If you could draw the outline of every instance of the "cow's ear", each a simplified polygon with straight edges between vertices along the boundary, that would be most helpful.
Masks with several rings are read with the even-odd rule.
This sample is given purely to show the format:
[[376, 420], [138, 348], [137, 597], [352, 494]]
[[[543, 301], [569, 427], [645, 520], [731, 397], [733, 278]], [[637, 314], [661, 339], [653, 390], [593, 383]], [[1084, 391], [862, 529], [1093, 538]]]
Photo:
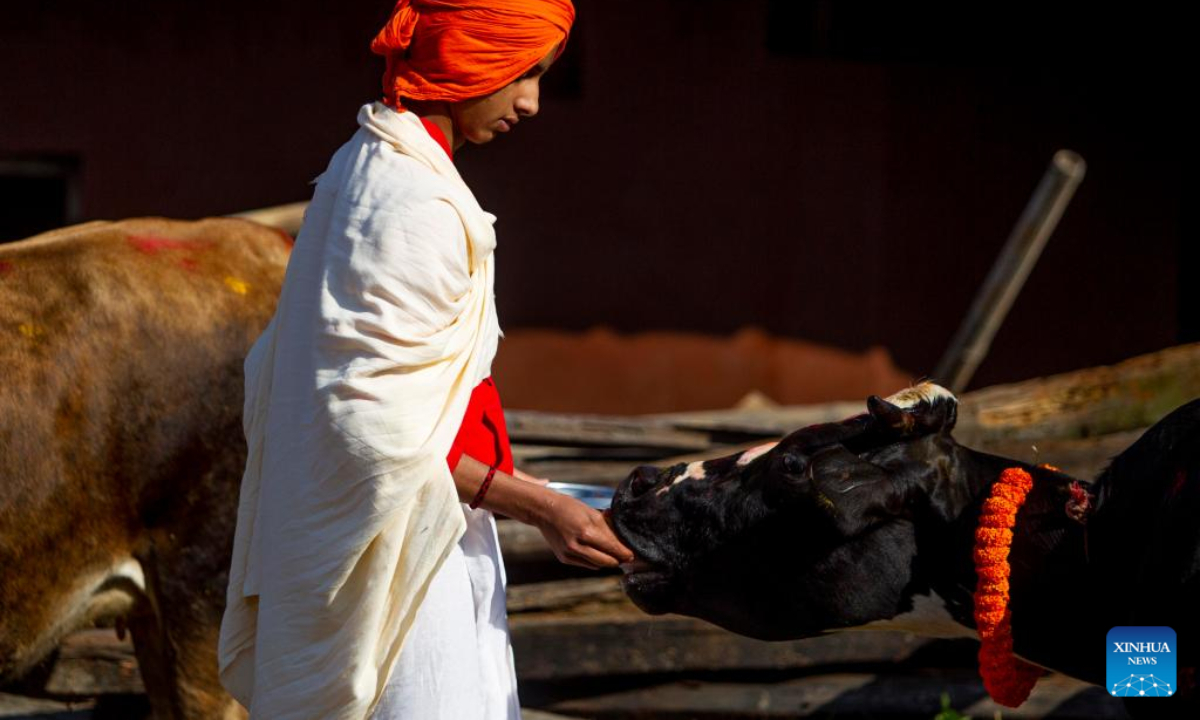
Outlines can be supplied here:
[[811, 490], [815, 496], [818, 507], [830, 520], [842, 537], [853, 537], [883, 522], [906, 515], [911, 485], [882, 467], [866, 461], [842, 447], [831, 447], [816, 454], [811, 461]]
[[905, 434], [911, 431], [914, 426], [915, 418], [911, 413], [906, 413], [904, 409], [876, 395], [868, 397], [867, 405], [869, 414], [878, 425]]

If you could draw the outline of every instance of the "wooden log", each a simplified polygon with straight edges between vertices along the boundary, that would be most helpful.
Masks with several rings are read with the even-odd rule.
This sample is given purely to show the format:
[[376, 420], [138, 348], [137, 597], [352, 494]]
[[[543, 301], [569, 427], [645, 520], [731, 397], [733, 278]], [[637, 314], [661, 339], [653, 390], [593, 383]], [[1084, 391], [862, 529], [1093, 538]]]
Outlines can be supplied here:
[[[992, 441], [1016, 441], [1035, 442], [1056, 439], [1081, 439], [1147, 427], [1180, 405], [1200, 396], [1200, 344], [1189, 344], [1133, 358], [1115, 365], [1091, 368], [1010, 384], [995, 386], [964, 394], [961, 398], [956, 435], [961, 442], [973, 446]], [[660, 414], [651, 417], [679, 428], [695, 431], [733, 431], [781, 436], [813, 423], [841, 420], [865, 411], [865, 398], [861, 401], [830, 403], [820, 405]]]
[[1012, 384], [993, 387], [966, 394], [959, 410], [959, 428], [955, 433], [960, 442], [971, 445], [989, 440], [1043, 442], [1049, 439], [1069, 439], [1093, 437], [1149, 426], [1177, 407], [1200, 396], [1200, 344], [1191, 344], [1137, 357], [1112, 366], [1098, 367]]

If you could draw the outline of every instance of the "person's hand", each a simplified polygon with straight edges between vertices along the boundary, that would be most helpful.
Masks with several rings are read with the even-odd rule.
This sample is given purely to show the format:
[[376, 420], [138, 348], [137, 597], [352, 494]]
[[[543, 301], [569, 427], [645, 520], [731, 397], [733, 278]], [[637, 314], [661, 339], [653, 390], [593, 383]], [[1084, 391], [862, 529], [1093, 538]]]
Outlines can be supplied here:
[[551, 492], [546, 507], [536, 524], [558, 559], [565, 564], [594, 569], [609, 568], [634, 560], [634, 553], [615, 536], [602, 513], [569, 496]]

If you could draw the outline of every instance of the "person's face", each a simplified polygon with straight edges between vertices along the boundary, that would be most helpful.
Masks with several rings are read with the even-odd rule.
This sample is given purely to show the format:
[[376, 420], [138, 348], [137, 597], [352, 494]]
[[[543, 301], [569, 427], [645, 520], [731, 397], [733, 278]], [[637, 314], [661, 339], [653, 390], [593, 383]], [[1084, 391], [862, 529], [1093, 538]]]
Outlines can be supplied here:
[[526, 73], [505, 87], [487, 96], [465, 100], [452, 106], [452, 118], [459, 135], [472, 143], [481, 144], [491, 141], [499, 133], [509, 132], [521, 119], [535, 116], [539, 108], [539, 80], [553, 62], [558, 50], [557, 46]]

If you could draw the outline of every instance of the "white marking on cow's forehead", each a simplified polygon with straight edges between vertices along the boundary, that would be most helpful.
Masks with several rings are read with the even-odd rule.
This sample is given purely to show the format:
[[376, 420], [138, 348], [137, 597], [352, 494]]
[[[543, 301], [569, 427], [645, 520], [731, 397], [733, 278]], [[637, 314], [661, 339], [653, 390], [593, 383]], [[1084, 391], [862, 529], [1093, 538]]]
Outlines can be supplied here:
[[740, 456], [736, 463], [737, 466], [743, 466], [748, 464], [773, 448], [779, 442], [771, 442], [757, 446], [746, 451]]
[[699, 480], [705, 478], [706, 474], [704, 470], [704, 461], [698, 461], [688, 464], [683, 472], [672, 480], [669, 485], [665, 485], [655, 493], [661, 495], [681, 482], [688, 480]]
[[957, 404], [957, 398], [948, 390], [932, 382], [924, 382], [896, 393], [886, 399], [890, 403], [902, 409], [912, 409], [922, 402], [932, 405], [940, 400]]

